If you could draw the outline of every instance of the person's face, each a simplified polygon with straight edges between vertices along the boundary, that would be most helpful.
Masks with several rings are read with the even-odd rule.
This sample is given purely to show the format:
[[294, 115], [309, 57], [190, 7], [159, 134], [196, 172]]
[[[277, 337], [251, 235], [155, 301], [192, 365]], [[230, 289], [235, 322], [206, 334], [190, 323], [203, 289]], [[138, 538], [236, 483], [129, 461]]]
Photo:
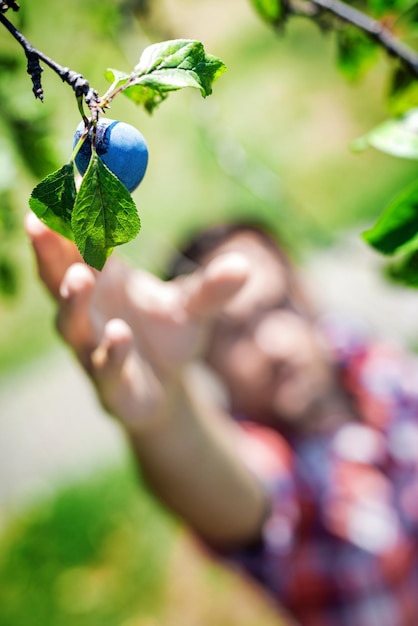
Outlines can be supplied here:
[[206, 259], [204, 263], [220, 254], [233, 251], [242, 253], [247, 259], [251, 268], [249, 279], [242, 289], [229, 301], [216, 321], [211, 334], [207, 352], [207, 361], [223, 380], [229, 392], [232, 411], [261, 422], [302, 426], [304, 422], [317, 415], [321, 405], [333, 388], [332, 370], [315, 330], [306, 313], [290, 294], [288, 273], [278, 257], [255, 233], [239, 233], [231, 237]]

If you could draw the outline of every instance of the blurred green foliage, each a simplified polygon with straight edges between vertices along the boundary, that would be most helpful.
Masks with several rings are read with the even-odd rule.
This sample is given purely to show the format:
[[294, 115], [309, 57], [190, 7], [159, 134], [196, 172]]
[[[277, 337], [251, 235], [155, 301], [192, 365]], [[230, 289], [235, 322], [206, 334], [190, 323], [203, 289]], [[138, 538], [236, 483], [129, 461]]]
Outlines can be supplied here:
[[[354, 80], [363, 76], [379, 59], [378, 52], [384, 52], [389, 63], [386, 69], [389, 77], [388, 108], [396, 118], [380, 125], [352, 144], [359, 150], [372, 146], [396, 157], [417, 159], [415, 118], [418, 108], [418, 55], [415, 51], [418, 33], [418, 16], [417, 3], [413, 0], [370, 0], [359, 0], [351, 2], [324, 2], [320, 0], [308, 0], [303, 3], [287, 0], [252, 0], [253, 6], [273, 28], [283, 30], [283, 24], [296, 16], [308, 18], [323, 30], [335, 34], [337, 49], [337, 67], [349, 79]], [[408, 186], [385, 208], [374, 227], [365, 233], [364, 239], [378, 251], [391, 256], [399, 253], [400, 249], [408, 248], [408, 254], [391, 260], [387, 273], [391, 279], [413, 287], [418, 286], [418, 277], [414, 276], [418, 246], [414, 221], [411, 217], [416, 215], [416, 195], [414, 187]]]
[[[62, 64], [82, 73], [101, 94], [106, 90], [105, 68], [115, 66], [129, 70], [149, 43], [173, 37], [200, 39], [207, 50], [225, 60], [228, 70], [205, 101], [193, 92], [176, 93], [151, 117], [123, 98], [113, 103], [111, 115], [138, 127], [147, 139], [150, 151], [149, 172], [134, 195], [143, 227], [137, 239], [120, 250], [120, 255], [160, 273], [175, 247], [190, 231], [218, 220], [258, 214], [300, 255], [308, 248], [329, 242], [341, 230], [375, 218], [396, 190], [411, 177], [416, 167], [370, 150], [359, 156], [349, 151], [350, 142], [387, 115], [384, 96], [388, 88], [386, 67], [377, 63], [357, 85], [344, 81], [336, 67], [337, 44], [307, 21], [290, 22], [279, 36], [258, 18], [247, 0], [233, 0], [226, 5], [219, 0], [159, 0], [154, 2], [74, 0], [68, 9], [49, 0], [45, 0], [42, 9], [26, 1], [13, 19], [31, 42]], [[0, 73], [2, 112], [0, 119], [0, 224], [8, 222], [14, 226], [0, 229], [0, 257], [3, 291], [17, 296], [0, 301], [0, 373], [38, 354], [56, 341], [52, 323], [52, 306], [36, 279], [30, 251], [22, 226], [31, 190], [44, 174], [68, 161], [74, 130], [80, 119], [73, 93], [47, 67], [43, 73], [45, 103], [34, 100], [21, 49], [4, 29], [0, 33], [0, 56], [5, 70]]]
[[[329, 239], [335, 229], [349, 226], [365, 216], [376, 215], [382, 201], [408, 173], [399, 165], [383, 161], [376, 155], [351, 158], [346, 145], [383, 113], [384, 74], [379, 67], [359, 86], [344, 85], [334, 68], [334, 57], [339, 54], [349, 67], [347, 48], [337, 47], [307, 23], [290, 24], [283, 36], [277, 36], [259, 21], [246, 0], [235, 0], [227, 10], [219, 3], [160, 0], [154, 3], [105, 0], [73, 3], [66, 11], [47, 0], [40, 12], [26, 2], [15, 18], [29, 40], [63, 64], [83, 73], [100, 92], [105, 91], [104, 71], [107, 66], [131, 67], [147, 44], [165, 37], [199, 37], [207, 48], [226, 60], [229, 70], [208, 100], [199, 104], [194, 94], [181, 94], [150, 118], [129, 103], [114, 102], [112, 114], [140, 127], [147, 136], [151, 151], [149, 172], [136, 197], [144, 227], [140, 237], [130, 249], [136, 260], [160, 267], [172, 247], [190, 225], [202, 225], [228, 215], [259, 212], [296, 247]], [[0, 84], [3, 105], [0, 123], [0, 154], [8, 164], [2, 180], [22, 213], [26, 209], [28, 196], [34, 183], [67, 160], [72, 134], [79, 118], [71, 90], [46, 68], [43, 74], [45, 105], [34, 100], [21, 49], [4, 31], [0, 38], [0, 58], [5, 68]], [[367, 170], [372, 166], [381, 184], [371, 185]], [[156, 250], [155, 238], [160, 244], [150, 260], [149, 249]], [[21, 285], [32, 279], [25, 273]], [[212, 16], [216, 30], [205, 17]]]
[[239, 626], [279, 626], [283, 624], [276, 610], [234, 574], [204, 558], [195, 545], [180, 533], [177, 523], [150, 497], [130, 463], [126, 462], [99, 475], [65, 485], [58, 493], [42, 499], [8, 522], [0, 538], [0, 622], [2, 626], [141, 626], [193, 626], [200, 624]]
[[[205, 102], [195, 93], [174, 94], [151, 118], [123, 98], [113, 104], [111, 115], [137, 126], [146, 137], [151, 151], [147, 176], [135, 195], [143, 227], [138, 238], [119, 252], [131, 261], [160, 273], [177, 245], [191, 230], [218, 220], [257, 214], [268, 222], [298, 254], [327, 243], [344, 228], [359, 229], [377, 217], [391, 196], [415, 175], [417, 165], [371, 150], [359, 155], [349, 151], [349, 143], [387, 115], [384, 95], [390, 90], [402, 93], [408, 107], [410, 79], [397, 74], [397, 84], [388, 82], [386, 60], [380, 59], [356, 84], [343, 80], [334, 60], [339, 56], [351, 73], [348, 52], [306, 20], [288, 23], [283, 37], [257, 18], [248, 0], [124, 0], [74, 0], [69, 4], [43, 0], [42, 4], [21, 0], [22, 10], [12, 18], [32, 43], [61, 63], [81, 72], [101, 94], [108, 87], [103, 74], [108, 66], [131, 68], [146, 45], [165, 38], [182, 37], [201, 40], [209, 51], [223, 59], [229, 69]], [[3, 529], [0, 540], [0, 625], [5, 626], [153, 626], [157, 623], [186, 626], [201, 623], [256, 626], [277, 623], [263, 612], [242, 614], [249, 593], [240, 587], [231, 600], [231, 584], [216, 571], [211, 587], [202, 584], [196, 600], [200, 570], [193, 569], [193, 555], [177, 576], [170, 604], [166, 595], [167, 559], [175, 539], [173, 523], [136, 484], [132, 469], [125, 469], [70, 487], [18, 516]], [[34, 101], [21, 50], [5, 31], [0, 30], [0, 279], [4, 292], [16, 295], [0, 301], [0, 374], [16, 367], [55, 344], [52, 304], [38, 283], [31, 254], [22, 226], [30, 191], [42, 176], [67, 161], [79, 115], [72, 93], [47, 68], [43, 74], [45, 103]], [[383, 0], [368, 2], [378, 16], [387, 5]], [[162, 622], [162, 607], [172, 606], [172, 615]], [[271, 2], [257, 0], [271, 11]]]
[[131, 468], [127, 465], [63, 488], [58, 494], [39, 503], [24, 514], [15, 518], [0, 538], [0, 623], [4, 626], [23, 624], [27, 626], [116, 626], [137, 613], [143, 618], [158, 613], [161, 607], [165, 572], [164, 566], [173, 542], [173, 523], [168, 516], [160, 513], [157, 505], [137, 484], [137, 478]]

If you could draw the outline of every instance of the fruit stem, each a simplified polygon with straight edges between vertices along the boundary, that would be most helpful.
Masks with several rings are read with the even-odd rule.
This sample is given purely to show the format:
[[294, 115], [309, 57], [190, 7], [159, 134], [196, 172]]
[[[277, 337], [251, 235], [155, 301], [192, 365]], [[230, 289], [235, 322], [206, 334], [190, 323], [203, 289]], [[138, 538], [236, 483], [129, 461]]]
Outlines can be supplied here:
[[87, 126], [89, 122], [89, 121], [86, 115], [85, 114], [83, 104], [83, 96], [81, 95], [77, 95], [76, 98], [79, 111], [82, 118], [84, 122], [85, 126]]
[[90, 120], [86, 117], [84, 121], [85, 125], [85, 128], [77, 143], [74, 148], [70, 158], [70, 162], [74, 161], [80, 149], [87, 137], [89, 133], [92, 124]]
[[102, 96], [100, 108], [104, 109], [108, 107], [112, 101], [116, 96], [127, 88], [131, 86], [135, 83], [137, 76], [134, 74], [132, 74], [127, 82], [123, 84], [116, 88], [114, 86], [120, 81], [115, 81], [110, 87], [106, 93]]

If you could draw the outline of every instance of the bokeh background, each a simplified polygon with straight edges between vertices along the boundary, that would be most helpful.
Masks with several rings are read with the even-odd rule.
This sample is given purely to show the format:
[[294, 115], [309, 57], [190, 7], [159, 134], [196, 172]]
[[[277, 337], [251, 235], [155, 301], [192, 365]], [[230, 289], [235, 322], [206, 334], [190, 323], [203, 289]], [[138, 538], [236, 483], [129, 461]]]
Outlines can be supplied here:
[[[202, 40], [207, 51], [221, 58], [229, 69], [214, 86], [214, 95], [204, 100], [192, 89], [172, 94], [151, 117], [122, 96], [115, 100], [109, 115], [137, 126], [147, 138], [151, 157], [147, 176], [134, 194], [143, 226], [137, 239], [117, 252], [131, 262], [159, 273], [189, 231], [219, 220], [258, 215], [271, 224], [294, 253], [311, 293], [332, 307], [350, 308], [370, 325], [416, 346], [416, 295], [385, 283], [381, 273], [381, 260], [361, 243], [360, 232], [374, 221], [390, 198], [415, 176], [416, 164], [391, 158], [372, 150], [358, 155], [349, 150], [350, 143], [388, 115], [385, 104], [387, 59], [383, 58], [360, 82], [349, 82], [336, 70], [334, 41], [305, 20], [293, 21], [279, 36], [258, 18], [246, 0], [77, 0], [63, 4], [48, 0], [38, 3], [22, 0], [20, 13], [9, 16], [35, 46], [62, 64], [82, 73], [101, 94], [108, 88], [102, 74], [108, 66], [129, 72], [146, 46], [162, 39], [187, 38]], [[146, 492], [119, 428], [100, 408], [91, 389], [54, 331], [54, 307], [37, 279], [30, 249], [22, 225], [32, 187], [45, 175], [68, 160], [79, 115], [71, 90], [46, 68], [43, 74], [45, 103], [34, 100], [25, 67], [25, 58], [17, 44], [4, 29], [0, 30], [0, 428], [0, 625], [5, 626], [191, 626], [195, 624], [255, 626], [285, 623], [257, 591], [210, 560], [167, 512]]]

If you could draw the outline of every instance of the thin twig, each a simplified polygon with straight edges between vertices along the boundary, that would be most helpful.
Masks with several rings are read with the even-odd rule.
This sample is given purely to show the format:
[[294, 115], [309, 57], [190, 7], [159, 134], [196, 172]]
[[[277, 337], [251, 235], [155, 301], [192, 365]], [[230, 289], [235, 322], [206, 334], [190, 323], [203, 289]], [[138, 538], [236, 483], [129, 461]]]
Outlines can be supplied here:
[[40, 51], [36, 49], [12, 23], [0, 11], [0, 21], [23, 48], [28, 61], [27, 70], [32, 79], [34, 92], [36, 97], [43, 99], [43, 92], [40, 78], [42, 70], [39, 61], [42, 61], [51, 69], [66, 83], [73, 89], [77, 98], [83, 97], [90, 108], [97, 108], [100, 103], [100, 99], [97, 91], [90, 87], [89, 82], [81, 74], [62, 66]]
[[19, 4], [14, 0], [4, 0], [0, 1], [0, 13], [4, 13], [10, 9], [11, 9], [16, 12], [20, 9]]
[[289, 12], [297, 15], [314, 18], [319, 12], [324, 11], [330, 13], [344, 22], [348, 23], [358, 28], [375, 41], [388, 52], [388, 54], [399, 59], [406, 65], [418, 76], [418, 54], [394, 36], [391, 31], [387, 28], [379, 21], [367, 15], [361, 11], [338, 0], [311, 0], [308, 2], [301, 2], [298, 0], [293, 0], [288, 3], [287, 8]]

